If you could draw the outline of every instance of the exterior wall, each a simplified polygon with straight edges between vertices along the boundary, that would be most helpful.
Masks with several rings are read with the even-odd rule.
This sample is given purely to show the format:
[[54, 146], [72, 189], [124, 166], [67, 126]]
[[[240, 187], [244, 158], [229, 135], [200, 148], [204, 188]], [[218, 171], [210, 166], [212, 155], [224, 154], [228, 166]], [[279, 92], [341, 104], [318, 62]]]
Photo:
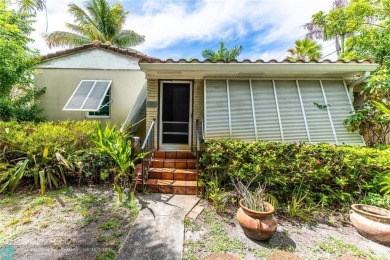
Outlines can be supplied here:
[[145, 82], [145, 74], [139, 70], [109, 70], [87, 69], [73, 69], [39, 68], [35, 77], [35, 86], [39, 88], [46, 87], [46, 92], [41, 98], [41, 103], [45, 109], [45, 114], [49, 120], [82, 120], [86, 119], [86, 112], [70, 111], [64, 111], [62, 110], [81, 80], [112, 80], [111, 90], [110, 119], [105, 119], [93, 118], [90, 120], [98, 120], [104, 122], [108, 122], [119, 125], [124, 122], [128, 114], [133, 107], [138, 96]]
[[156, 119], [154, 130], [155, 141], [154, 145], [157, 149], [158, 143], [158, 105], [156, 106], [152, 106], [149, 104], [158, 104], [158, 80], [153, 79], [153, 80], [148, 79], [147, 84], [147, 89], [146, 110], [146, 131], [148, 131], [153, 120], [154, 119]]
[[193, 136], [192, 134], [193, 140], [193, 146], [196, 146], [196, 120], [199, 119], [200, 123], [199, 127], [201, 127], [201, 123], [204, 118], [204, 80], [202, 79], [200, 80], [195, 80], [194, 82], [193, 107]]
[[[154, 131], [155, 137], [155, 147], [158, 148], [158, 110], [159, 112], [158, 105], [159, 81], [155, 79], [150, 79], [147, 81], [148, 87], [147, 101], [146, 114], [146, 131], [148, 131], [154, 117], [156, 119]], [[196, 125], [195, 123], [196, 119], [203, 119], [204, 115], [204, 79], [198, 79], [194, 80], [193, 93], [193, 121], [192, 138], [193, 136], [192, 146], [196, 145], [196, 132], [195, 134]], [[157, 104], [157, 106], [152, 106], [152, 104]]]

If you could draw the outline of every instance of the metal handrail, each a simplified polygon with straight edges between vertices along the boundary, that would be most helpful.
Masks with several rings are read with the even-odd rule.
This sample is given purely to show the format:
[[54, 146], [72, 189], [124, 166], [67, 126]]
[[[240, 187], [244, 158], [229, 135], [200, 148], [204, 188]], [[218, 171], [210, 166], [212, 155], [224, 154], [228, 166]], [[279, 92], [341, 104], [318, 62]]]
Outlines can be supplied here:
[[154, 118], [148, 130], [147, 134], [143, 143], [141, 147], [142, 153], [146, 154], [145, 155], [142, 160], [142, 185], [143, 189], [145, 189], [145, 185], [146, 183], [151, 160], [152, 160], [155, 147], [154, 146], [154, 137], [155, 139], [154, 130], [155, 120]]

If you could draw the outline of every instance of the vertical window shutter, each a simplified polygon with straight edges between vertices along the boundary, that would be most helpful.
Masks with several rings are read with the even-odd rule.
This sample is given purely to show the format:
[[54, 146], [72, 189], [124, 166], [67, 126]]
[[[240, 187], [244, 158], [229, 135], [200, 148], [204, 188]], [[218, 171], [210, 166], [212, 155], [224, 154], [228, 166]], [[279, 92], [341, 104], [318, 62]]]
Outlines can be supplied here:
[[326, 106], [322, 92], [320, 82], [317, 80], [299, 80], [299, 86], [305, 113], [310, 135], [311, 141], [312, 143], [325, 142], [330, 143], [334, 143], [335, 139], [328, 114]]
[[255, 137], [254, 122], [252, 106], [250, 89], [249, 80], [229, 80], [229, 93], [230, 99], [231, 121], [231, 131], [233, 139], [238, 139], [246, 141], [254, 141], [257, 139]]
[[343, 80], [323, 80], [322, 83], [329, 107], [335, 130], [338, 141], [338, 143], [355, 144], [364, 144], [362, 137], [358, 133], [352, 132], [348, 132], [346, 127], [343, 121], [349, 116], [353, 113], [349, 98], [346, 91]]
[[280, 113], [281, 120], [283, 129], [284, 141], [288, 142], [295, 141], [308, 141], [308, 138], [301, 106], [298, 91], [296, 86], [296, 82], [292, 80], [276, 80], [275, 82], [276, 90]]
[[259, 140], [282, 141], [279, 122], [278, 117], [276, 106], [274, 91], [272, 81], [258, 80], [252, 80], [252, 87], [254, 104], [256, 119], [257, 132]]
[[205, 127], [206, 135], [207, 139], [230, 138], [229, 119], [227, 88], [226, 81], [224, 80], [207, 80], [205, 88], [205, 100], [206, 98], [205, 107], [206, 111], [205, 120], [206, 122]]

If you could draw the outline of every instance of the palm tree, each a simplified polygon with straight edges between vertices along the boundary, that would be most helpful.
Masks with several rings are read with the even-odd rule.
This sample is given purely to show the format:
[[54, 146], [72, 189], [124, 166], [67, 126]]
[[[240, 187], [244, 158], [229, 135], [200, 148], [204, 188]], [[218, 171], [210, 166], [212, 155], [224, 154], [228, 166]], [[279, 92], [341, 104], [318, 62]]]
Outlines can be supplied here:
[[302, 60], [308, 61], [321, 59], [320, 58], [322, 54], [321, 52], [322, 46], [320, 45], [316, 42], [312, 40], [308, 39], [301, 39], [303, 40], [299, 40], [295, 41], [295, 46], [291, 49], [287, 50], [292, 56], [285, 57], [291, 61]]
[[220, 42], [220, 48], [216, 51], [209, 49], [204, 50], [202, 51], [202, 55], [205, 59], [209, 59], [213, 61], [215, 61], [222, 60], [226, 62], [230, 62], [232, 60], [237, 58], [240, 54], [243, 48], [241, 45], [236, 46], [233, 48], [229, 50], [225, 47], [225, 43], [224, 42]]
[[30, 13], [28, 14], [36, 13], [36, 11], [43, 11], [46, 7], [46, 1], [44, 0], [17, 0], [16, 3], [19, 7], [19, 10], [23, 12]]
[[75, 24], [66, 23], [66, 27], [73, 32], [57, 31], [44, 35], [46, 42], [50, 48], [55, 47], [72, 47], [90, 43], [96, 40], [124, 48], [137, 45], [145, 41], [145, 37], [138, 34], [131, 30], [123, 30], [122, 28], [129, 13], [123, 10], [123, 5], [119, 3], [111, 5], [105, 0], [91, 0], [85, 4], [86, 9], [85, 11], [77, 5], [72, 3], [68, 5], [69, 9], [68, 11], [73, 15]]

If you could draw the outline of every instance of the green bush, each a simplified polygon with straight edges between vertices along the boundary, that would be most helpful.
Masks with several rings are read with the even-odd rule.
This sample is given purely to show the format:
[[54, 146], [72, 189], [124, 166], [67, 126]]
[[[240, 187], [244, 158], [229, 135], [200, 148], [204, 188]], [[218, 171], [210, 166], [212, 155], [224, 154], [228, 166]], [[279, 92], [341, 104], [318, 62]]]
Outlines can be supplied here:
[[231, 177], [236, 176], [246, 184], [259, 174], [255, 182], [266, 182], [268, 191], [282, 203], [292, 199], [294, 190], [302, 184], [301, 191], [305, 196], [305, 203], [312, 205], [319, 204], [323, 206], [328, 205], [334, 206], [355, 201], [368, 192], [378, 193], [380, 188], [379, 183], [384, 172], [390, 168], [390, 149], [386, 148], [377, 149], [355, 146], [337, 146], [326, 144], [302, 144], [267, 142], [260, 142], [246, 143], [242, 141], [218, 140], [209, 142], [201, 159], [204, 170], [204, 177], [207, 184], [209, 177], [218, 174], [221, 185], [227, 189], [231, 188]]
[[16, 171], [16, 162], [26, 159], [30, 159], [22, 178], [27, 179], [27, 184], [33, 184], [41, 189], [41, 194], [44, 194], [47, 188], [51, 189], [67, 185], [67, 182], [75, 180], [80, 183], [86, 181], [99, 182], [102, 174], [106, 176], [108, 171], [115, 166], [112, 159], [96, 149], [94, 143], [91, 141], [95, 139], [95, 129], [99, 123], [97, 121], [59, 122], [47, 122], [35, 123], [31, 122], [19, 123], [15, 121], [5, 122], [0, 121], [0, 168], [4, 169], [4, 174], [1, 174], [0, 184], [7, 182], [13, 176], [10, 174]]

